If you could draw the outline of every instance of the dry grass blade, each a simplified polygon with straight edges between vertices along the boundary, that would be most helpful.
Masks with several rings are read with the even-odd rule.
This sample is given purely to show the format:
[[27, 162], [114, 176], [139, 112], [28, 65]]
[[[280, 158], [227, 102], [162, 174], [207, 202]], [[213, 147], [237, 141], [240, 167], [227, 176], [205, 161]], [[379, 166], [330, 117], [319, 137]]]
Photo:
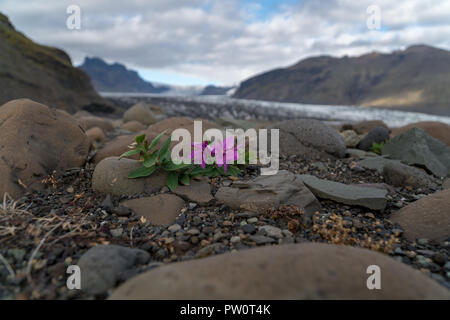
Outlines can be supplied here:
[[29, 282], [32, 282], [31, 275], [31, 268], [32, 262], [33, 260], [40, 248], [42, 246], [49, 235], [60, 226], [64, 223], [62, 222], [60, 222], [49, 231], [47, 233], [41, 240], [38, 245], [33, 252], [29, 259], [26, 270], [27, 278]]
[[8, 272], [9, 272], [13, 279], [15, 279], [15, 273], [14, 271], [8, 262], [0, 252], [0, 260], [5, 266]]

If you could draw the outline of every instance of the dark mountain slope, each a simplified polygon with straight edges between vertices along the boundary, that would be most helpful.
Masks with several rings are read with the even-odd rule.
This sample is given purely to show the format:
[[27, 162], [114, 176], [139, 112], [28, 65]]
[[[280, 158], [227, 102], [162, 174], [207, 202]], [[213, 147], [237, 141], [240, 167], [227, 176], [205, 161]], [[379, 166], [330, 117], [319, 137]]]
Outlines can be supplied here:
[[81, 109], [88, 109], [95, 112], [99, 108], [103, 112], [114, 112], [115, 108], [112, 104], [100, 97], [91, 85], [89, 77], [82, 71], [72, 66], [71, 58], [63, 50], [37, 44], [15, 29], [7, 17], [0, 13], [0, 105], [10, 100], [20, 98], [28, 98], [41, 103], [68, 111], [73, 113]]
[[390, 54], [371, 53], [358, 57], [349, 57], [337, 58], [326, 56], [316, 57], [303, 60], [288, 68], [273, 70], [251, 78], [241, 83], [234, 96], [238, 98], [257, 99], [273, 101], [339, 105], [360, 105], [374, 107], [384, 107], [405, 108], [435, 113], [450, 113], [450, 56], [450, 52], [432, 47], [420, 45], [410, 47], [403, 51], [397, 51]]

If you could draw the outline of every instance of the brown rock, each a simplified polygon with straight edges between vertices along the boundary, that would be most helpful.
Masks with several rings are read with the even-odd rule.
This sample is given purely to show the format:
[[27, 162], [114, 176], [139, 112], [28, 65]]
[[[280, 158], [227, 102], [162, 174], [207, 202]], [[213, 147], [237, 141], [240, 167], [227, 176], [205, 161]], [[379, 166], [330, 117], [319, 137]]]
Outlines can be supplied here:
[[413, 128], [419, 128], [423, 130], [428, 134], [434, 138], [441, 141], [450, 146], [450, 126], [444, 123], [432, 121], [427, 121], [423, 122], [419, 122], [415, 123], [393, 130], [392, 135], [396, 136]]
[[[123, 135], [117, 137], [110, 141], [105, 144], [104, 147], [97, 152], [93, 159], [94, 163], [98, 163], [102, 160], [109, 157], [119, 156], [130, 149], [127, 147], [134, 142], [135, 135]], [[137, 155], [132, 158], [134, 159], [138, 159]]]
[[128, 174], [134, 170], [142, 166], [142, 164], [135, 160], [123, 158], [119, 160], [119, 157], [110, 157], [101, 161], [95, 168], [92, 179], [92, 188], [97, 191], [107, 194], [109, 193], [117, 196], [128, 195], [134, 195], [146, 192], [153, 192], [157, 191], [162, 187], [166, 185], [166, 173], [161, 171], [156, 171], [150, 177], [133, 179], [128, 178]]
[[365, 121], [362, 121], [351, 125], [351, 128], [359, 134], [365, 134], [369, 132], [371, 130], [379, 126], [383, 127], [389, 130], [388, 126], [382, 121], [380, 120], [369, 120]]
[[173, 192], [178, 195], [189, 200], [197, 203], [201, 205], [206, 205], [214, 199], [211, 195], [211, 186], [208, 182], [204, 181], [197, 181], [193, 180], [188, 186], [181, 185], [176, 188]]
[[84, 165], [88, 154], [89, 144], [86, 134], [71, 115], [63, 111], [52, 109], [46, 106], [27, 99], [18, 99], [9, 102], [0, 107], [0, 196], [7, 192], [14, 197], [19, 197], [23, 190], [18, 183], [19, 179], [32, 190], [42, 188], [41, 178], [50, 174], [55, 170], [57, 171]]
[[155, 225], [168, 224], [173, 224], [180, 213], [180, 210], [184, 207], [185, 203], [182, 199], [177, 196], [170, 194], [159, 194], [159, 195], [124, 201], [121, 204], [133, 210], [136, 214], [149, 220], [149, 222]]
[[105, 140], [105, 136], [102, 129], [98, 127], [94, 127], [86, 131], [86, 134], [89, 140], [90, 144], [91, 144], [94, 142], [104, 142]]
[[[236, 252], [217, 255], [212, 257], [170, 264], [144, 273], [126, 282], [113, 292], [109, 299], [196, 299], [248, 299], [252, 300], [291, 299], [450, 299], [449, 291], [423, 274], [385, 255], [370, 250], [346, 246], [313, 243], [263, 247]], [[369, 290], [367, 286], [368, 275], [367, 268], [371, 265], [378, 265], [381, 270], [381, 290]]]
[[450, 190], [445, 190], [420, 199], [410, 204], [393, 214], [390, 219], [392, 222], [400, 224], [404, 231], [404, 236], [412, 241], [418, 238], [424, 238], [437, 241], [443, 241], [450, 237]]
[[153, 115], [151, 110], [150, 109], [146, 104], [141, 102], [141, 103], [136, 104], [126, 111], [123, 118], [124, 123], [126, 123], [132, 121], [136, 121], [142, 123], [142, 124], [147, 126], [152, 124], [156, 122], [156, 120]]
[[144, 130], [148, 127], [143, 124], [137, 121], [128, 121], [130, 122], [126, 122], [122, 127], [122, 128], [131, 132], [139, 132]]
[[82, 115], [78, 117], [77, 118], [82, 127], [86, 130], [96, 127], [102, 128], [103, 132], [107, 133], [113, 130], [114, 128], [111, 120], [91, 115], [89, 116]]

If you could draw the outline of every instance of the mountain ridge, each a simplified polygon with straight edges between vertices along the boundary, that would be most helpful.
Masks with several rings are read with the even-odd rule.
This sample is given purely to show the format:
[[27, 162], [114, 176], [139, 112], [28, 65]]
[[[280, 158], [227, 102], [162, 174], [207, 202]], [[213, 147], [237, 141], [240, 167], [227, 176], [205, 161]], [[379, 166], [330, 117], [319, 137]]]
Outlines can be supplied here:
[[116, 62], [111, 64], [106, 63], [104, 60], [98, 57], [86, 57], [83, 63], [79, 68], [88, 74], [90, 77], [94, 87], [99, 92], [120, 92], [143, 93], [161, 93], [170, 89], [169, 87], [164, 85], [156, 86], [149, 82], [142, 79], [136, 71], [129, 69], [124, 65]]
[[238, 98], [313, 104], [344, 105], [358, 105], [370, 107], [387, 107], [434, 113], [442, 113], [450, 114], [450, 90], [446, 89], [450, 86], [450, 52], [445, 50], [424, 45], [413, 45], [404, 50], [398, 50], [388, 54], [375, 52], [369, 53], [356, 57], [346, 57], [319, 56], [307, 58], [287, 68], [278, 68], [260, 74], [243, 81], [233, 96]]

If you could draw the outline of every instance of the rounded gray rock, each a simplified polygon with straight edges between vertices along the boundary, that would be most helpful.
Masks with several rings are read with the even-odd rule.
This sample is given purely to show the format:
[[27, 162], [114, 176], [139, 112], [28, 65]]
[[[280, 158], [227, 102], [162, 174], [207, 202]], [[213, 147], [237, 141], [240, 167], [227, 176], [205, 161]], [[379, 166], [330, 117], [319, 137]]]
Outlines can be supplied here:
[[295, 119], [280, 122], [269, 127], [269, 129], [279, 129], [279, 139], [280, 153], [288, 155], [298, 155], [305, 158], [312, 159], [318, 159], [325, 160], [329, 158], [344, 158], [346, 151], [346, 146], [341, 136], [336, 130], [317, 120], [307, 119]]
[[146, 191], [159, 189], [165, 185], [166, 176], [164, 172], [156, 172], [146, 178], [142, 178], [132, 179], [128, 178], [129, 173], [143, 165], [135, 160], [124, 158], [120, 159], [117, 157], [109, 157], [99, 162], [95, 168], [92, 179], [92, 188], [97, 191], [107, 194], [108, 193], [118, 196], [127, 195], [134, 195], [142, 193]]
[[383, 127], [379, 126], [370, 130], [363, 138], [358, 145], [358, 148], [365, 151], [370, 151], [373, 144], [376, 143], [378, 144], [386, 141], [389, 140], [390, 136], [389, 130]]

